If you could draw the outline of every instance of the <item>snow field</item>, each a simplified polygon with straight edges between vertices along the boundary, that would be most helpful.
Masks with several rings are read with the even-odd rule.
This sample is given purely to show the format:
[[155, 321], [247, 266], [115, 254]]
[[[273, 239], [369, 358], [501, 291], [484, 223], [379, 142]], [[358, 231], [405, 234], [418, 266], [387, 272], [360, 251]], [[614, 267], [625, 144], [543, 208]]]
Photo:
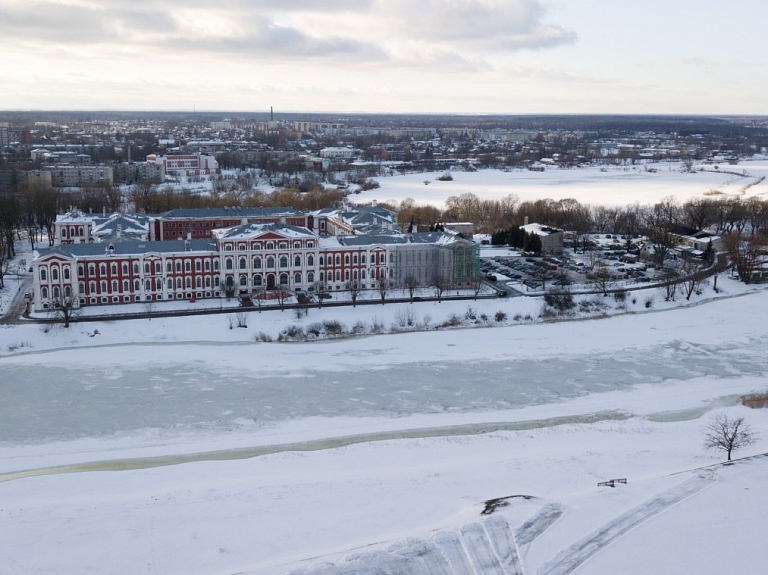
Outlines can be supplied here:
[[[367, 203], [372, 200], [401, 202], [408, 197], [420, 204], [428, 204], [443, 209], [447, 198], [469, 192], [484, 200], [497, 200], [514, 193], [521, 202], [547, 198], [555, 200], [573, 198], [584, 204], [622, 207], [636, 204], [653, 204], [670, 195], [681, 202], [713, 193], [738, 196], [744, 199], [754, 195], [761, 196], [768, 193], [768, 180], [763, 179], [768, 173], [768, 161], [763, 159], [741, 161], [738, 165], [721, 164], [716, 171], [713, 164], [696, 164], [692, 173], [682, 171], [682, 162], [663, 162], [630, 166], [592, 166], [569, 169], [548, 168], [543, 173], [519, 169], [506, 172], [499, 170], [480, 170], [476, 172], [452, 171], [453, 181], [437, 181], [444, 172], [408, 174], [400, 176], [374, 178], [380, 183], [380, 188], [361, 193], [353, 197], [356, 203]], [[425, 180], [431, 181], [429, 185], [424, 185]]]
[[[713, 412], [746, 417], [758, 434], [758, 442], [736, 457], [766, 452], [768, 413], [737, 406], [739, 394], [765, 390], [767, 336], [764, 315], [768, 292], [758, 291], [692, 306], [595, 320], [375, 336], [309, 343], [255, 343], [207, 317], [101, 323], [96, 338], [73, 331], [41, 332], [36, 325], [0, 329], [3, 338], [31, 340], [33, 353], [6, 353], [0, 360], [0, 473], [92, 462], [95, 470], [0, 481], [0, 573], [244, 574], [375, 572], [446, 572], [523, 573], [683, 573], [758, 572], [765, 559], [760, 511], [768, 502], [765, 457], [714, 469], [699, 482], [700, 470], [723, 460], [723, 455], [702, 450], [702, 429]], [[304, 451], [298, 449], [239, 459], [194, 458], [194, 454], [379, 433], [392, 432], [393, 438]], [[100, 461], [168, 456], [160, 467], [100, 472]], [[241, 403], [268, 393], [277, 418], [247, 418]], [[512, 499], [485, 522], [480, 514], [487, 499], [523, 494], [536, 499]], [[479, 435], [472, 427], [458, 433], [447, 428], [495, 423], [532, 423]], [[166, 421], [180, 422], [156, 426], [136, 407], [141, 397]], [[403, 409], [389, 398], [425, 388], [427, 378], [435, 379]], [[107, 413], [138, 415], [110, 433]], [[526, 390], [517, 403], [486, 399], [505, 388], [510, 393]], [[629, 484], [598, 489], [597, 482], [623, 476]], [[439, 392], [455, 388], [460, 395], [435, 406]], [[348, 322], [361, 308], [327, 311]], [[622, 418], [598, 418], [584, 424], [582, 416], [618, 412]], [[412, 436], [408, 430], [436, 430], [433, 436]], [[415, 307], [449, 309], [446, 302]], [[172, 460], [178, 454], [192, 454], [183, 464]], [[103, 328], [103, 346], [92, 345]], [[297, 411], [308, 400], [312, 411]]]

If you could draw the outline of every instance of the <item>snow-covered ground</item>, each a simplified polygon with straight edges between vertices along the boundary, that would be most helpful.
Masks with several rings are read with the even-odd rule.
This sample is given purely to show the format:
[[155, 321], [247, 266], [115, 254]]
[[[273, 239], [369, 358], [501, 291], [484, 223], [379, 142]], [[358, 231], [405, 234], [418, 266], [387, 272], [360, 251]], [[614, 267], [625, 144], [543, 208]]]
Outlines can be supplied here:
[[[739, 406], [740, 394], [765, 390], [768, 361], [767, 292], [720, 277], [720, 294], [708, 287], [689, 303], [665, 302], [661, 290], [633, 290], [624, 303], [594, 295], [581, 298], [596, 305], [566, 321], [541, 322], [542, 300], [530, 298], [313, 309], [303, 318], [275, 310], [247, 313], [247, 328], [237, 328], [234, 313], [183, 318], [77, 323], [67, 330], [30, 324], [0, 327], [0, 573], [217, 574], [308, 573], [606, 574], [763, 573], [768, 556], [764, 543], [768, 458], [756, 457], [722, 467], [723, 454], [703, 451], [702, 429], [716, 412], [746, 418], [758, 434], [757, 443], [736, 453], [737, 458], [768, 452], [768, 413]], [[622, 205], [651, 203], [671, 194], [681, 201], [713, 191], [743, 197], [767, 194], [768, 160], [685, 173], [673, 162], [625, 168], [455, 173], [453, 182], [437, 182], [438, 173], [379, 178], [382, 187], [353, 197], [360, 201], [412, 198], [441, 206], [447, 197], [470, 191], [485, 199], [515, 194], [522, 200], [571, 197], [590, 204]], [[336, 320], [368, 334], [351, 338], [298, 343], [255, 341], [276, 338], [286, 327]], [[374, 325], [388, 331], [409, 318], [421, 331], [371, 336]], [[495, 513], [482, 516], [485, 500], [512, 496]], [[12, 278], [0, 295], [0, 307], [7, 306], [19, 283]], [[434, 329], [453, 315], [465, 319], [463, 329]], [[598, 481], [626, 477], [627, 485], [597, 488]]]
[[485, 200], [499, 199], [514, 193], [522, 201], [533, 201], [544, 198], [555, 199], [573, 198], [584, 204], [612, 206], [620, 206], [653, 204], [663, 198], [671, 196], [682, 202], [689, 199], [702, 197], [713, 192], [747, 198], [755, 195], [764, 196], [768, 191], [768, 160], [745, 160], [736, 165], [720, 164], [716, 170], [713, 164], [696, 164], [692, 172], [685, 171], [681, 162], [663, 162], [633, 166], [591, 166], [569, 169], [548, 167], [544, 173], [518, 169], [506, 172], [499, 170], [480, 170], [476, 172], [452, 171], [453, 182], [437, 180], [445, 171], [376, 178], [381, 187], [352, 196], [354, 203], [366, 203], [372, 200], [401, 202], [408, 197], [420, 204], [430, 204], [442, 209], [448, 197], [470, 192]]
[[[619, 311], [612, 297], [609, 318], [539, 323], [540, 299], [412, 304], [419, 322], [433, 325], [472, 306], [476, 315], [504, 310], [508, 318], [495, 327], [413, 332], [301, 343], [255, 342], [258, 331], [275, 335], [288, 324], [337, 319], [348, 326], [357, 321], [391, 324], [408, 304], [316, 310], [298, 321], [287, 312], [250, 313], [248, 329], [229, 328], [227, 315], [80, 324], [44, 333], [37, 324], [0, 327], [0, 573], [220, 574], [293, 573], [586, 573], [762, 573], [766, 560], [762, 510], [768, 502], [768, 458], [758, 457], [722, 467], [723, 454], [703, 451], [702, 429], [714, 412], [745, 417], [759, 435], [757, 443], [736, 453], [737, 457], [768, 452], [768, 412], [739, 406], [739, 395], [766, 389], [768, 329], [764, 320], [768, 291], [748, 291], [732, 280], [720, 278], [721, 294], [706, 289], [691, 306], [674, 309], [656, 292], [653, 308], [644, 308], [645, 293]], [[481, 516], [486, 500], [514, 495], [496, 513]], [[627, 485], [597, 488], [598, 481], [626, 477]]]

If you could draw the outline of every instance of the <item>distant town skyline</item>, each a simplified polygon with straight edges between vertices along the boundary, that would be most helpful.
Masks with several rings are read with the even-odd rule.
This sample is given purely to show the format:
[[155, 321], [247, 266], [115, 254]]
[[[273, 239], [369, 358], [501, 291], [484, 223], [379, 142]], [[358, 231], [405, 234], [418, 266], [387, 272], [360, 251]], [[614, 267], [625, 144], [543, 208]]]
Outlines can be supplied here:
[[128, 4], [114, 0], [0, 0], [0, 33], [3, 38], [3, 64], [0, 68], [0, 110], [142, 110], [253, 111], [314, 112], [504, 114], [768, 114], [768, 80], [763, 72], [766, 60], [763, 35], [767, 6], [755, 0], [737, 0], [727, 5], [706, 0], [651, 0], [619, 3], [606, 0], [423, 0], [417, 3], [404, 0], [282, 0], [161, 3], [137, 0]]

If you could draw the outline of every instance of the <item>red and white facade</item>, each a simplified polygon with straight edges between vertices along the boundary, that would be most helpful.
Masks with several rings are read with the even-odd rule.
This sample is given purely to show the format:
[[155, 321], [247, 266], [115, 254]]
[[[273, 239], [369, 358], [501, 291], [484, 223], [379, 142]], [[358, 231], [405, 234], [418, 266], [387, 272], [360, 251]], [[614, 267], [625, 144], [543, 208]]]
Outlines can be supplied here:
[[56, 304], [71, 298], [76, 306], [112, 304], [184, 299], [192, 301], [219, 296], [220, 282], [220, 262], [215, 244], [208, 242], [122, 242], [124, 243], [82, 244], [53, 247], [33, 261], [35, 311], [41, 311], [53, 308]]
[[420, 285], [427, 285], [437, 273], [449, 284], [464, 285], [475, 278], [469, 259], [475, 257], [475, 245], [445, 233], [367, 236], [322, 237], [306, 228], [279, 224], [247, 224], [213, 231], [213, 240], [135, 241], [70, 244], [55, 246], [37, 256], [33, 261], [35, 311], [49, 310], [69, 298], [78, 306], [212, 298], [236, 295], [249, 295], [281, 287], [291, 291], [308, 290], [320, 284], [327, 290], [344, 291], [353, 281], [362, 289], [376, 289], [382, 280], [392, 287], [404, 285], [406, 277], [415, 278]]
[[196, 153], [192, 154], [171, 154], [158, 156], [153, 154], [146, 157], [147, 162], [161, 165], [166, 174], [177, 175], [192, 176], [207, 175], [221, 173], [218, 164], [214, 156], [201, 153]]

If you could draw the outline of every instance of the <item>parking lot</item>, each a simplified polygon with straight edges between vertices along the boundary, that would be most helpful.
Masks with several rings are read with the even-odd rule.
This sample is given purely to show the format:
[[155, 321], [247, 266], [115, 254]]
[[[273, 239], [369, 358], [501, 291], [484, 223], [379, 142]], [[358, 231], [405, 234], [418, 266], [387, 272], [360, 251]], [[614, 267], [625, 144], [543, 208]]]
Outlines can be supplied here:
[[570, 250], [559, 256], [538, 256], [507, 251], [506, 255], [487, 255], [494, 250], [488, 250], [481, 259], [480, 270], [482, 276], [489, 282], [504, 285], [522, 292], [569, 286], [579, 290], [605, 286], [609, 289], [616, 289], [651, 282], [655, 277], [655, 271], [642, 262], [638, 262], [636, 256], [612, 244], [592, 246], [584, 252], [574, 253]]

